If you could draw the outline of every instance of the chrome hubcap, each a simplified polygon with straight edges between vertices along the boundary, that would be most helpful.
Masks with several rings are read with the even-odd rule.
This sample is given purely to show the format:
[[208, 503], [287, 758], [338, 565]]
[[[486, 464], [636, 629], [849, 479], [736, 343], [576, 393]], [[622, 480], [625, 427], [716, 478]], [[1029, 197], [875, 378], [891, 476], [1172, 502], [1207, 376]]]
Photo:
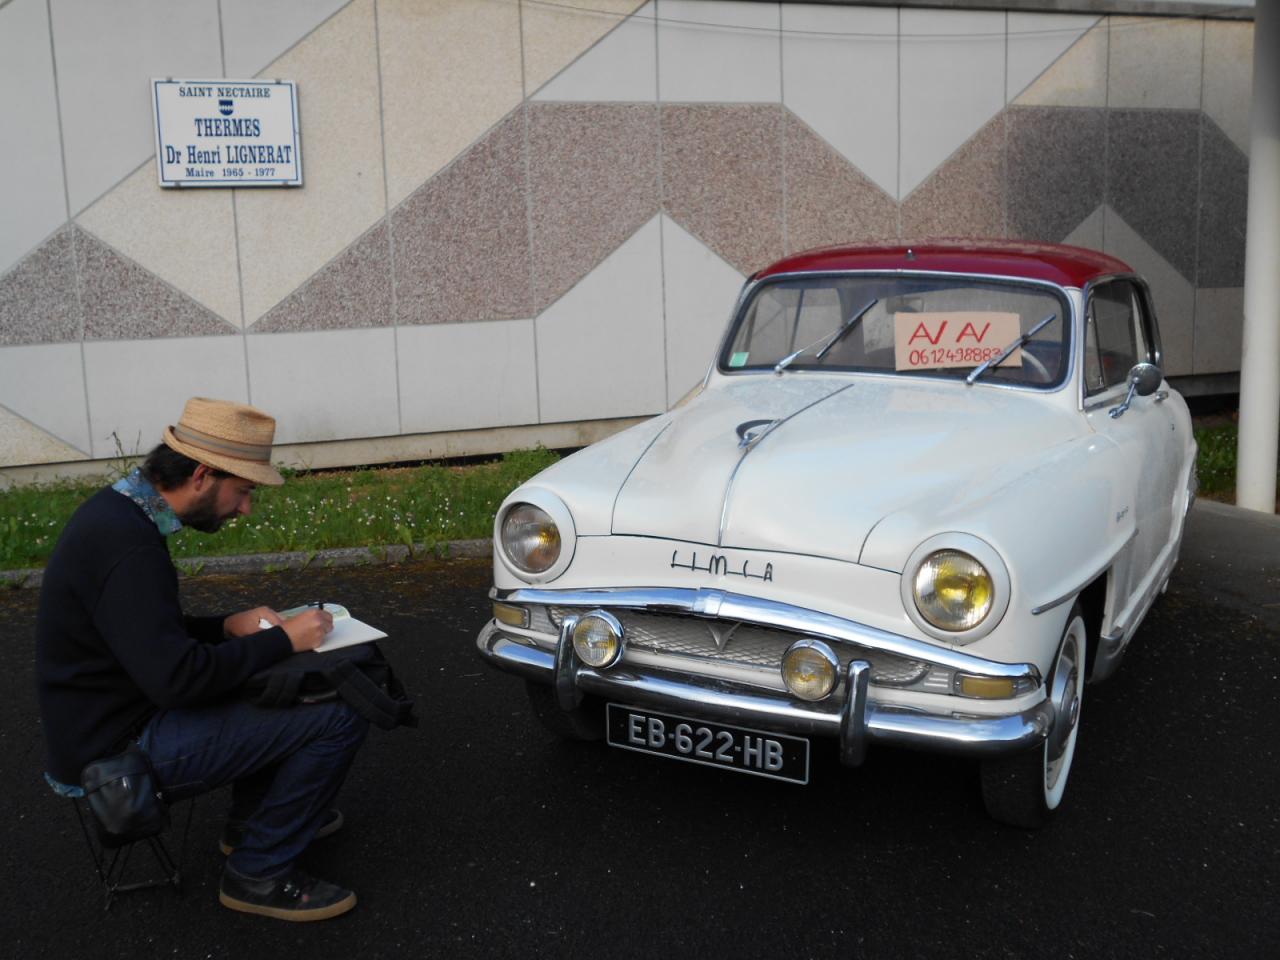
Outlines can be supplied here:
[[1077, 620], [1069, 629], [1055, 665], [1051, 682], [1050, 698], [1055, 708], [1055, 723], [1045, 746], [1045, 788], [1052, 790], [1066, 769], [1068, 749], [1079, 720], [1080, 705], [1079, 682], [1083, 665], [1080, 661], [1082, 648], [1078, 631], [1083, 626]]

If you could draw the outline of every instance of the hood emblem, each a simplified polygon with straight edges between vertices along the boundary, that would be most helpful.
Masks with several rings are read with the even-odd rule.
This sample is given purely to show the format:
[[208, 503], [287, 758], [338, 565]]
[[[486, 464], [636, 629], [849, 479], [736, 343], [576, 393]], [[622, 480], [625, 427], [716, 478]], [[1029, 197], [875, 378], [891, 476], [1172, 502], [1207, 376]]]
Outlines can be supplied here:
[[739, 438], [739, 447], [749, 449], [757, 443], [780, 421], [774, 420], [751, 420], [738, 425], [736, 431]]
[[742, 624], [739, 622], [725, 630], [723, 625], [709, 623], [705, 624], [717, 649], [718, 652], [723, 652], [729, 640], [736, 631]]

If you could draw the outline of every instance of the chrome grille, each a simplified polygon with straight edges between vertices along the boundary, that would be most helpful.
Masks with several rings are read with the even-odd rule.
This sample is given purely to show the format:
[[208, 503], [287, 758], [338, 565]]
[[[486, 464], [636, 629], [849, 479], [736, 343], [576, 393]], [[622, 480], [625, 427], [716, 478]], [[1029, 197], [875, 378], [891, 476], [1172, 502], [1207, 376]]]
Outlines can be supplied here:
[[[741, 622], [620, 609], [609, 610], [621, 621], [628, 646], [656, 653], [701, 658], [753, 667], [780, 669], [783, 653], [802, 635]], [[828, 641], [843, 667], [856, 658], [871, 663], [870, 681], [884, 685], [905, 685], [915, 682], [927, 672], [929, 664], [838, 641]], [[552, 607], [549, 612], [552, 621], [559, 626], [566, 615], [587, 612], [573, 608]], [[717, 633], [723, 646], [716, 643]]]

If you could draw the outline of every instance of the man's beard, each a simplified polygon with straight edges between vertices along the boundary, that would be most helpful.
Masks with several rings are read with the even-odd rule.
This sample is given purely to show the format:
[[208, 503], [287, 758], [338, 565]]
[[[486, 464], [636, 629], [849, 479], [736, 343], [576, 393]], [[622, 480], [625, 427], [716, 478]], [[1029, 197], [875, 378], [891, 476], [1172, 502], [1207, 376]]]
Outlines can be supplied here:
[[205, 533], [215, 533], [222, 527], [228, 518], [217, 513], [217, 485], [215, 484], [204, 498], [196, 503], [184, 514], [178, 515], [183, 525]]

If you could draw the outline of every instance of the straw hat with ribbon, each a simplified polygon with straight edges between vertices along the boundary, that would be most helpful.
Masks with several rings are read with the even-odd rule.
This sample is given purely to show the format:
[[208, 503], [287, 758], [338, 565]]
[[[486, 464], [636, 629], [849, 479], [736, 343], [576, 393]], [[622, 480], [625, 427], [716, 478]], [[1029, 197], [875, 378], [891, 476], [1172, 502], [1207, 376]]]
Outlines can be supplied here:
[[271, 452], [276, 422], [274, 418], [250, 406], [219, 400], [195, 397], [188, 400], [179, 423], [166, 428], [163, 434], [164, 443], [172, 449], [202, 464], [260, 484], [274, 486], [283, 484], [283, 478], [270, 463]]

